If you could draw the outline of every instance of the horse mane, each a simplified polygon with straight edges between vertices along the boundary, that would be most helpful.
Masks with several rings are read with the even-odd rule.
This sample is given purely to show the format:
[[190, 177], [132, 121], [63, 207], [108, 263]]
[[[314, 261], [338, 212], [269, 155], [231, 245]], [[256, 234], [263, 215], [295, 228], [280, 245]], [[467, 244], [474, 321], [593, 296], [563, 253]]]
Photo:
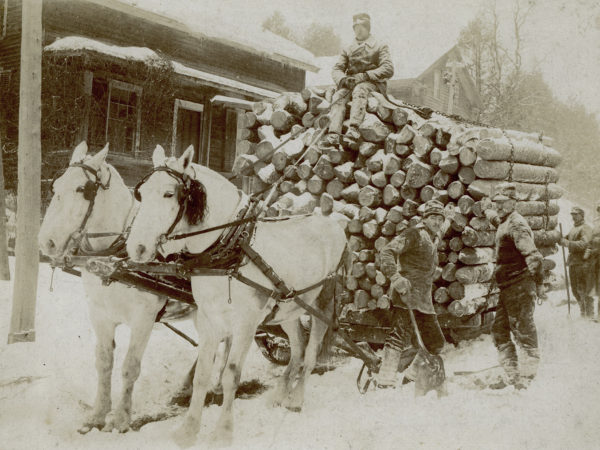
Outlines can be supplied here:
[[189, 186], [185, 187], [186, 195], [184, 199], [185, 213], [185, 218], [190, 225], [196, 225], [203, 220], [208, 210], [206, 189], [202, 183], [194, 179], [190, 178], [188, 182]]

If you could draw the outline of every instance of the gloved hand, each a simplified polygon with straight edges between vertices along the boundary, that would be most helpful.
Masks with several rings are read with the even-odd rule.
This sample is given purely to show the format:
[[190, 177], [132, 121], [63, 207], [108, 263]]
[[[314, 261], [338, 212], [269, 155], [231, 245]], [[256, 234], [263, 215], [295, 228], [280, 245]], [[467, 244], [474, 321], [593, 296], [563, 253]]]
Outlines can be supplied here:
[[542, 260], [538, 258], [531, 257], [527, 257], [526, 262], [528, 269], [536, 284], [541, 284], [543, 281], [543, 267]]
[[559, 245], [564, 246], [562, 247], [568, 246], [569, 241], [567, 241], [569, 240], [563, 237], [559, 242]]
[[369, 81], [369, 78], [367, 74], [365, 73], [359, 73], [353, 76], [357, 84], [364, 82]]
[[340, 84], [340, 88], [353, 89], [356, 84], [356, 79], [353, 77], [348, 76], [350, 77], [345, 77], [341, 80]]
[[493, 209], [487, 209], [483, 212], [486, 218], [492, 225], [497, 226], [500, 222], [500, 218], [497, 212]]
[[591, 250], [590, 248], [586, 248], [586, 250], [584, 252], [583, 259], [585, 260], [589, 259], [589, 258], [591, 255]]
[[399, 295], [403, 295], [407, 293], [410, 289], [411, 285], [410, 281], [398, 273], [397, 273], [391, 277], [391, 288], [396, 291]]

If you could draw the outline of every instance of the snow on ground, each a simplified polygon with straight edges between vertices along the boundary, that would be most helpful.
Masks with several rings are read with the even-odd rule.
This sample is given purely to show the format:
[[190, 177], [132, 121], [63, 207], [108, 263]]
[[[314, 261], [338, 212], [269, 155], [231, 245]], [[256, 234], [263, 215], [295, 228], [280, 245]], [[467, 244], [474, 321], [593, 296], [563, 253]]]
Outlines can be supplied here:
[[[542, 361], [537, 379], [527, 391], [481, 389], [482, 381], [498, 376], [498, 369], [467, 376], [454, 375], [454, 371], [481, 369], [496, 365], [496, 353], [489, 336], [445, 348], [444, 355], [448, 377], [448, 396], [438, 400], [434, 394], [415, 399], [412, 384], [396, 390], [370, 391], [362, 397], [356, 390], [355, 381], [360, 365], [357, 360], [347, 359], [334, 371], [312, 376], [308, 386], [304, 411], [299, 414], [269, 407], [269, 391], [255, 398], [235, 400], [235, 449], [380, 449], [405, 448], [484, 449], [543, 448], [548, 449], [597, 448], [600, 441], [600, 359], [596, 356], [600, 338], [600, 324], [583, 321], [574, 306], [569, 319], [566, 306], [553, 307], [565, 292], [554, 292], [552, 301], [537, 308], [536, 317], [540, 338]], [[175, 449], [168, 435], [182, 419], [178, 417], [145, 425], [137, 432], [107, 434], [95, 430], [83, 436], [76, 432], [93, 401], [96, 387], [94, 360], [94, 336], [89, 324], [81, 279], [56, 271], [54, 279], [54, 292], [48, 292], [50, 271], [47, 265], [41, 264], [36, 319], [37, 342], [6, 345], [11, 309], [11, 282], [0, 283], [0, 449]], [[167, 410], [167, 401], [178, 388], [194, 357], [194, 349], [187, 343], [158, 323], [143, 360], [141, 375], [134, 392], [134, 418]], [[253, 344], [241, 380], [259, 379], [271, 388], [282, 369], [266, 361]], [[220, 407], [210, 406], [205, 411], [197, 448], [209, 448], [206, 439], [216, 422]], [[127, 329], [118, 329], [113, 391], [120, 389], [120, 369], [128, 337]], [[188, 321], [177, 325], [188, 331], [194, 329]]]

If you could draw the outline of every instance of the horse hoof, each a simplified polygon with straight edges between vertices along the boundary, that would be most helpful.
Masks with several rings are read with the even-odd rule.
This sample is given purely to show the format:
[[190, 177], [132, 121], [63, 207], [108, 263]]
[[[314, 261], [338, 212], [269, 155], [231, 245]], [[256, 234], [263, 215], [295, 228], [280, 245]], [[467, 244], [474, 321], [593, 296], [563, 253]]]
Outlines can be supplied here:
[[292, 412], [300, 413], [302, 409], [302, 407], [300, 406], [286, 406], [286, 409]]
[[88, 433], [93, 429], [96, 428], [101, 429], [102, 427], [103, 426], [89, 424], [85, 424], [77, 430], [80, 434], [84, 435]]
[[196, 439], [195, 435], [189, 432], [182, 427], [173, 432], [171, 436], [177, 445], [181, 448], [188, 448], [192, 447], [195, 443]]

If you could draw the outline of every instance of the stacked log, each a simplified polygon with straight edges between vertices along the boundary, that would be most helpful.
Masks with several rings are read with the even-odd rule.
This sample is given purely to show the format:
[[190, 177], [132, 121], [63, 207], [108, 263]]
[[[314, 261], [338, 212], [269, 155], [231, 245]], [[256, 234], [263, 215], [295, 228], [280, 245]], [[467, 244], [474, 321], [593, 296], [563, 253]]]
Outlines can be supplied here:
[[[434, 113], [427, 121], [410, 109], [396, 106], [377, 93], [370, 95], [365, 119], [359, 128], [361, 136], [360, 142], [345, 142], [334, 145], [322, 138], [313, 143], [321, 127], [328, 124], [322, 118], [330, 106], [331, 92], [307, 88], [301, 93], [285, 93], [273, 101], [257, 102], [245, 118], [233, 172], [246, 177], [246, 184], [252, 192], [261, 191], [278, 180], [277, 191], [265, 214], [271, 217], [310, 213], [334, 215], [347, 232], [354, 267], [345, 282], [343, 300], [345, 311], [390, 308], [389, 281], [380, 269], [380, 251], [401, 231], [420, 222], [420, 205], [431, 199], [438, 200], [455, 213], [450, 225], [438, 242], [439, 268], [436, 272], [433, 297], [438, 314], [456, 318], [471, 317], [495, 306], [498, 300], [497, 291], [493, 288], [495, 228], [485, 217], [484, 212], [491, 204], [489, 197], [499, 183], [509, 180], [517, 186], [517, 211], [525, 217], [534, 231], [536, 243], [545, 257], [554, 253], [561, 234], [556, 230], [558, 209], [556, 201], [561, 195], [556, 168], [560, 161], [560, 154], [551, 148], [551, 139], [514, 131], [471, 126]], [[552, 268], [547, 259], [545, 267]]]

